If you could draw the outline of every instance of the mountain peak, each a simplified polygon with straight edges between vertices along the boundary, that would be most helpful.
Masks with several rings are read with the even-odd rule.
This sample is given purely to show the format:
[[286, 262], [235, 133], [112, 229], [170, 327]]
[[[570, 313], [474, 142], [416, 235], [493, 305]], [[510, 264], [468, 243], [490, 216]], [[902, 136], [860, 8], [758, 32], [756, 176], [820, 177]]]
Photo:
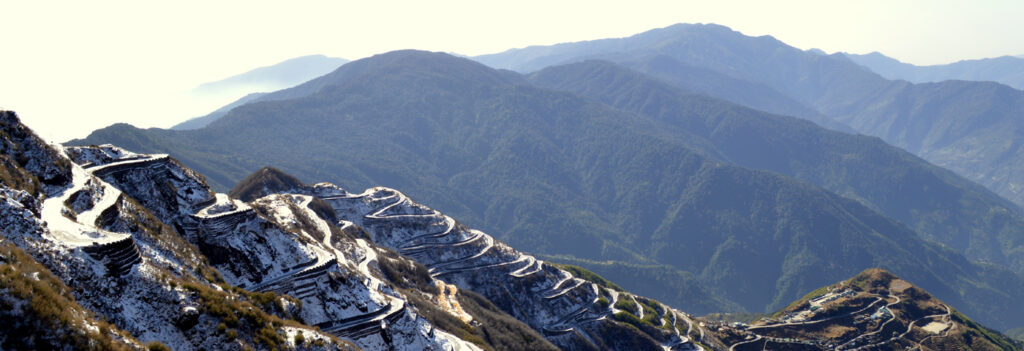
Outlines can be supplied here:
[[[341, 71], [360, 71], [361, 76], [372, 75], [375, 79], [390, 75], [429, 74], [428, 78], [438, 78], [445, 77], [450, 78], [479, 79], [485, 81], [506, 81], [506, 77], [484, 65], [469, 59], [455, 56], [446, 53], [407, 49], [393, 51], [373, 56], [353, 62]], [[332, 74], [328, 77], [338, 77], [342, 74]]]
[[302, 188], [306, 186], [301, 180], [282, 171], [274, 167], [266, 166], [249, 175], [237, 184], [229, 193], [230, 197], [239, 199], [249, 202], [269, 194]]
[[724, 25], [713, 23], [677, 23], [659, 29], [651, 30], [654, 31], [660, 30], [673, 31], [687, 31], [694, 30], [717, 31], [734, 32], [731, 28]]
[[502, 85], [514, 83], [514, 76], [502, 73], [472, 60], [445, 53], [408, 49], [393, 51], [350, 62], [330, 73], [297, 86], [272, 93], [260, 98], [261, 101], [294, 99], [306, 97], [329, 90], [351, 88], [371, 90], [378, 89], [393, 91], [395, 87], [415, 89], [451, 88], [456, 87], [473, 90], [496, 84]]
[[897, 276], [882, 268], [869, 268], [851, 278], [851, 282], [868, 282], [874, 284], [887, 284], [893, 280], [899, 279]]

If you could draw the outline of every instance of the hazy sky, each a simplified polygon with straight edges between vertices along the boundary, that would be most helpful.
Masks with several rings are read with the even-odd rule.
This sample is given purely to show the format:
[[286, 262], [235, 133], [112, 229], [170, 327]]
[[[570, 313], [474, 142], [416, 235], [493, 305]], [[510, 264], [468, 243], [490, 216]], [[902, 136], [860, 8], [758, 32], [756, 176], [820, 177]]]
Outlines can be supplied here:
[[86, 136], [91, 130], [121, 121], [144, 127], [166, 127], [213, 110], [221, 104], [201, 103], [188, 99], [186, 92], [195, 86], [297, 56], [315, 54], [355, 59], [392, 50], [410, 48], [475, 55], [532, 45], [624, 36], [681, 22], [719, 23], [749, 35], [771, 35], [795, 47], [862, 53], [877, 51], [913, 64], [938, 64], [967, 59], [1024, 54], [1024, 31], [1018, 26], [1024, 15], [1024, 0], [962, 1], [684, 1], [437, 1], [136, 1], [31, 1], [1, 0], [0, 5], [0, 109], [14, 109], [28, 125], [53, 142]]

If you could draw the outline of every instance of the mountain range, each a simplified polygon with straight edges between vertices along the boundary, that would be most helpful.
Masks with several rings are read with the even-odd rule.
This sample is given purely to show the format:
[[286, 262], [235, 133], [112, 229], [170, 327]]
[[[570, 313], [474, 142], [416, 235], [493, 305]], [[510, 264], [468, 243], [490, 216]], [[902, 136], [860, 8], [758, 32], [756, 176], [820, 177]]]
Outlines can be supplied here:
[[[211, 184], [231, 184], [266, 164], [288, 170], [303, 179], [323, 179], [350, 189], [382, 184], [399, 188], [474, 227], [484, 228], [515, 248], [579, 263], [600, 273], [603, 266], [585, 262], [613, 260], [645, 271], [634, 275], [669, 274], [688, 277], [686, 291], [707, 292], [680, 297], [678, 280], [618, 281], [620, 285], [695, 314], [739, 307], [750, 312], [774, 311], [813, 289], [872, 267], [883, 267], [914, 282], [987, 324], [1004, 330], [1023, 325], [1016, 302], [1024, 298], [1024, 279], [1009, 268], [1016, 235], [992, 236], [986, 225], [1012, 234], [1019, 209], [982, 188], [875, 139], [831, 132], [804, 121], [772, 115], [708, 97], [689, 95], [626, 69], [599, 63], [523, 76], [440, 53], [398, 51], [352, 62], [329, 74], [299, 86], [267, 95], [277, 98], [239, 106], [204, 129], [189, 131], [142, 130], [118, 124], [73, 143], [81, 145], [111, 143], [147, 153], [168, 152], [206, 175]], [[958, 244], [993, 248], [985, 252], [1006, 265], [973, 263]], [[928, 232], [914, 230], [928, 219], [969, 229]], [[1007, 220], [973, 219], [971, 212], [1001, 215]], [[611, 77], [641, 84], [604, 84]], [[603, 88], [622, 88], [621, 95], [601, 93]], [[953, 237], [947, 247], [932, 241]], [[907, 226], [896, 217], [919, 219]], [[554, 89], [577, 90], [586, 97]], [[761, 128], [788, 133], [759, 133]], [[879, 190], [867, 186], [882, 179]]]
[[520, 49], [472, 58], [412, 50], [390, 52], [351, 62], [318, 56], [290, 60], [207, 86], [279, 82], [189, 123], [193, 126], [164, 131], [117, 124], [61, 146], [42, 141], [11, 112], [0, 110], [0, 313], [12, 323], [0, 330], [0, 349], [243, 349], [548, 350], [944, 349], [1021, 350], [1022, 342], [1001, 334], [1020, 335], [1024, 321], [1024, 211], [1016, 203], [1016, 118], [1024, 108], [1021, 91], [995, 82], [953, 81], [920, 84], [883, 78], [847, 55], [798, 50], [770, 37], [751, 38], [718, 25], [675, 25], [630, 37]]
[[[592, 59], [602, 59], [624, 64], [644, 58], [666, 56], [683, 65], [713, 71], [753, 85], [763, 85], [831, 119], [827, 124], [817, 117], [794, 114], [833, 129], [832, 123], [840, 123], [859, 133], [875, 136], [983, 185], [1019, 205], [1024, 203], [1024, 180], [1020, 171], [1023, 152], [1020, 148], [1021, 113], [1024, 109], [1024, 92], [993, 82], [947, 81], [924, 84], [888, 80], [852, 61], [843, 54], [823, 55], [818, 52], [798, 50], [769, 36], [749, 37], [723, 26], [708, 24], [677, 24], [628, 37], [516, 49], [497, 54], [479, 56], [474, 59], [494, 67], [528, 73], [550, 66]], [[646, 70], [642, 71], [658, 77], [660, 71]], [[664, 79], [678, 84], [679, 79]], [[680, 83], [684, 90], [691, 87]]]
[[1024, 58], [1017, 56], [1009, 56], [972, 60], [964, 60], [949, 64], [921, 66], [905, 63], [877, 52], [866, 54], [855, 54], [843, 53], [849, 59], [888, 79], [897, 80], [904, 80], [915, 83], [939, 82], [949, 80], [984, 81], [996, 82], [1010, 86], [1016, 89], [1024, 89]]

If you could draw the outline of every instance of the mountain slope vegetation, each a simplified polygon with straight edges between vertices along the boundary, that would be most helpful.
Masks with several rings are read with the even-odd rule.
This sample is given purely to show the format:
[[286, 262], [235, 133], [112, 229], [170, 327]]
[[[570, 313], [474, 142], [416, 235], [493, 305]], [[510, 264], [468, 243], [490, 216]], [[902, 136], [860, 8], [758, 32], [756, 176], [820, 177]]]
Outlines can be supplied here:
[[[623, 38], [540, 46], [475, 57], [479, 61], [494, 67], [532, 73], [548, 66], [599, 58], [627, 64], [639, 57], [667, 56], [686, 67], [697, 67], [768, 87], [858, 132], [875, 136], [981, 184], [1019, 205], [1024, 203], [1024, 175], [1021, 171], [1024, 154], [1020, 146], [1022, 123], [1018, 117], [1024, 110], [1024, 92], [997, 83], [956, 81], [922, 84], [887, 80], [841, 54], [828, 55], [794, 48], [769, 36], [749, 37], [723, 26], [711, 24], [679, 24]], [[656, 66], [635, 66], [653, 75], [666, 74], [665, 67], [649, 69]], [[684, 89], [691, 85], [666, 79]], [[717, 96], [734, 102], [740, 99]], [[796, 117], [815, 118], [796, 113]], [[829, 128], [828, 123], [818, 123]]]
[[691, 138], [682, 138], [701, 147], [711, 146], [720, 159], [745, 167], [773, 171], [810, 182], [839, 194], [859, 200], [877, 211], [911, 226], [924, 237], [955, 248], [969, 257], [1005, 265], [1018, 272], [1024, 272], [1024, 220], [1017, 206], [982, 187], [875, 138], [830, 131], [799, 119], [769, 114], [682, 91], [652, 77], [603, 61], [590, 61], [547, 68], [529, 76], [531, 81], [541, 86], [572, 92], [595, 99], [622, 110], [643, 114], [691, 133]]

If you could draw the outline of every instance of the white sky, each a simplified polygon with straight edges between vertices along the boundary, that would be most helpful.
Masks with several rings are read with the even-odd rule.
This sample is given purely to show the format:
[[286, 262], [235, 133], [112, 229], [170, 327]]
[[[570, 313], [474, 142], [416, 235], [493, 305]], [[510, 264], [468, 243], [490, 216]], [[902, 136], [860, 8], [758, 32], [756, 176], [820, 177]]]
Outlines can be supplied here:
[[941, 64], [967, 59], [1024, 54], [1024, 30], [1019, 25], [1024, 15], [1024, 0], [951, 1], [947, 0], [829, 1], [614, 1], [440, 1], [40, 1], [0, 0], [0, 109], [14, 109], [27, 124], [48, 140], [64, 141], [120, 121], [143, 127], [167, 127], [189, 118], [205, 114], [223, 103], [201, 104], [189, 100], [185, 93], [197, 85], [302, 55], [321, 54], [352, 60], [392, 50], [411, 48], [476, 55], [524, 46], [624, 36], [681, 22], [719, 23], [749, 35], [771, 35], [795, 47], [862, 53], [877, 51], [913, 64]]

